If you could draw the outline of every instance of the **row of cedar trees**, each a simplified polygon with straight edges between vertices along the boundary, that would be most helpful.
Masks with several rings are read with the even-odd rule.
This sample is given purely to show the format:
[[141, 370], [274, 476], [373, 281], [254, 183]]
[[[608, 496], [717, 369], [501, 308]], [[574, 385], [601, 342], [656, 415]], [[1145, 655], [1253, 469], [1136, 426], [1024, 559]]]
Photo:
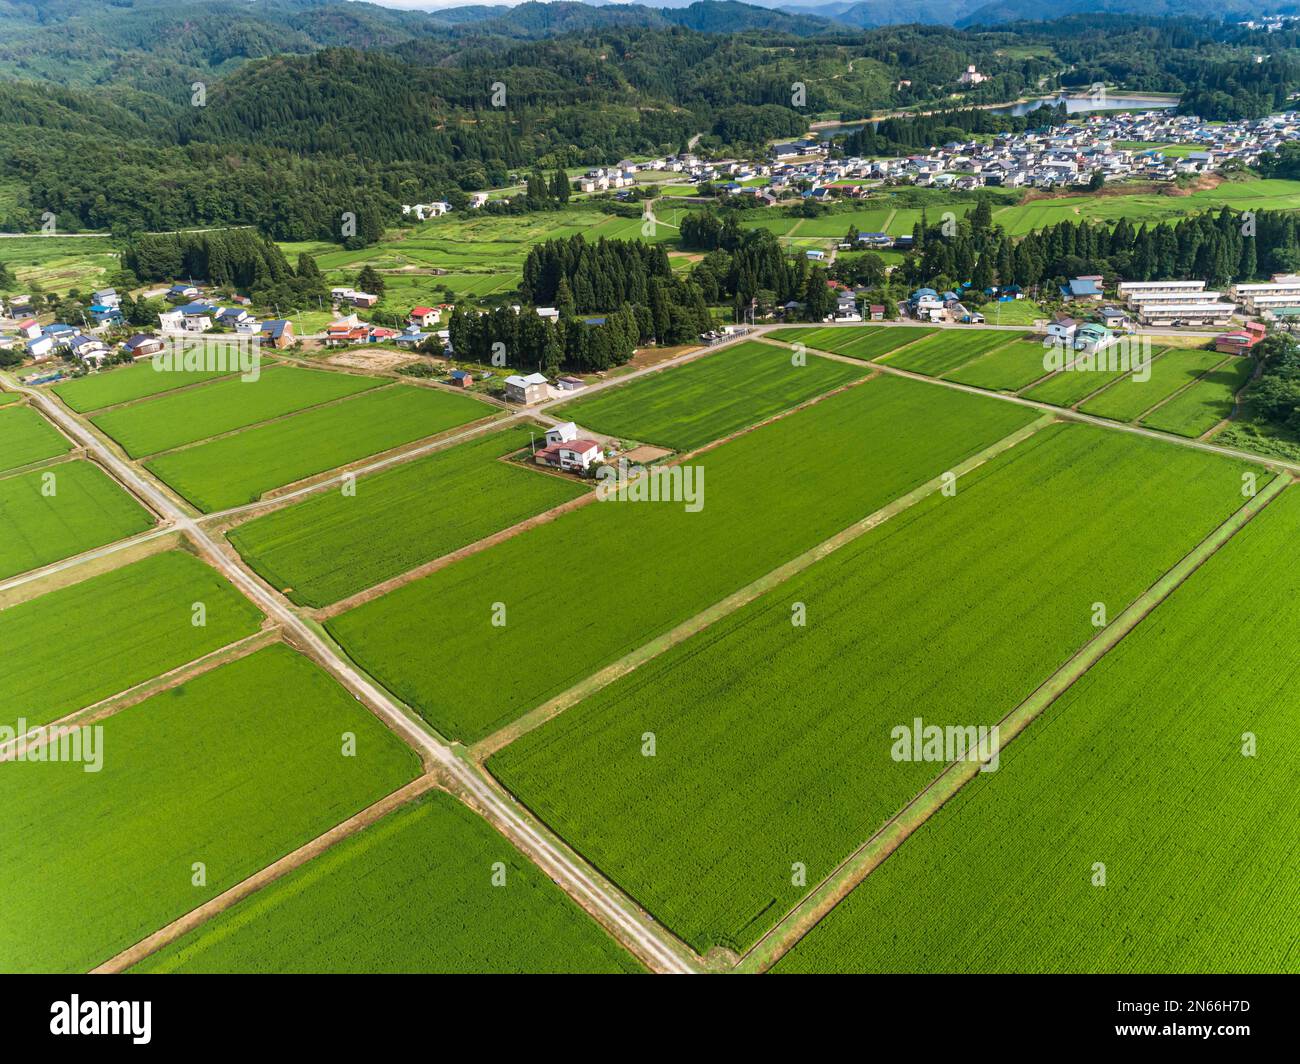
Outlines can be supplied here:
[[1249, 215], [1226, 208], [1188, 216], [1171, 223], [1135, 225], [1124, 217], [1113, 226], [1084, 220], [1066, 221], [1015, 240], [989, 221], [984, 200], [949, 234], [923, 220], [914, 230], [915, 246], [900, 268], [900, 277], [908, 284], [950, 285], [967, 281], [979, 291], [997, 284], [1029, 288], [1071, 276], [1094, 274], [1121, 280], [1205, 279], [1213, 288], [1273, 273], [1290, 273], [1300, 269], [1300, 219], [1290, 212], [1265, 210]]

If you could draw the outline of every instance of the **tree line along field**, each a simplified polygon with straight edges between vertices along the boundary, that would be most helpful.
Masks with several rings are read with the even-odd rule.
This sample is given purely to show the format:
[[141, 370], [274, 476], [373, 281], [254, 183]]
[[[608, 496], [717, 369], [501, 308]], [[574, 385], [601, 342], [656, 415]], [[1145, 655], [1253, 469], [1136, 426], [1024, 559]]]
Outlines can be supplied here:
[[1228, 356], [1213, 351], [1168, 349], [1153, 359], [1148, 380], [1138, 380], [1131, 373], [1121, 377], [1103, 390], [1080, 404], [1078, 408], [1082, 412], [1122, 422], [1133, 421], [1160, 402], [1227, 360]]
[[499, 460], [526, 447], [541, 430], [511, 427], [357, 480], [354, 496], [331, 490], [231, 529], [227, 536], [249, 565], [298, 604], [318, 607], [339, 601], [581, 495], [587, 489], [572, 481]]
[[[697, 513], [687, 513], [681, 503], [596, 502], [559, 517], [328, 620], [327, 627], [351, 657], [446, 736], [474, 742], [773, 569], [1034, 420], [1037, 412], [1003, 402], [892, 377], [871, 380], [722, 444], [691, 463], [705, 470], [705, 503]], [[576, 544], [608, 544], [595, 574], [585, 566], [538, 563], [568, 557]], [[557, 654], [545, 634], [559, 618], [566, 634], [565, 653]], [[495, 602], [506, 605], [506, 625], [491, 625]], [[840, 456], [835, 466], [823, 460], [826, 455]]]
[[363, 392], [385, 383], [382, 378], [280, 365], [263, 370], [255, 379], [246, 380], [237, 375], [192, 388], [124, 405], [91, 417], [92, 424], [119, 443], [133, 459], [162, 452]]
[[[225, 370], [164, 370], [155, 368], [164, 364], [148, 360], [108, 369], [53, 385], [51, 390], [75, 413], [89, 413], [120, 404], [161, 394], [230, 375]], [[263, 369], [268, 365], [264, 359]]]
[[443, 390], [399, 383], [353, 396], [328, 406], [302, 412], [228, 436], [157, 456], [145, 462], [147, 468], [199, 509], [209, 513], [257, 501], [265, 492], [448, 430], [493, 414], [496, 409], [477, 399]]
[[[568, 897], [481, 818], [447, 794], [435, 791], [384, 817], [140, 963], [133, 971], [149, 973], [630, 973], [644, 970]], [[497, 863], [504, 867], [505, 883], [494, 887], [492, 877]]]
[[[76, 972], [92, 968], [408, 782], [420, 771], [417, 757], [324, 672], [280, 643], [158, 694], [103, 720], [103, 762], [99, 772], [85, 772], [82, 764], [15, 761], [0, 764], [0, 799], [6, 811], [6, 830], [0, 838], [0, 905], [7, 917], [0, 925], [0, 966], [10, 972]], [[342, 756], [345, 732], [356, 736], [356, 756]], [[195, 861], [206, 866], [206, 885], [193, 885]]]
[[[1300, 494], [1293, 486], [1278, 496], [1008, 747], [998, 772], [974, 779], [822, 921], [775, 967], [777, 972], [1300, 972], [1300, 880], [1294, 875], [1300, 847], [1300, 724], [1290, 671], [1276, 666], [1292, 659], [1300, 579], [1292, 560]], [[1105, 886], [1093, 886], [1097, 863], [1105, 865]], [[1257, 740], [1254, 755], [1245, 754], [1247, 733]]]
[[984, 354], [1018, 339], [1024, 339], [1029, 334], [1008, 330], [980, 330], [962, 331], [954, 329], [940, 329], [934, 334], [885, 357], [880, 360], [889, 366], [929, 376], [943, 376]]
[[1227, 362], [1212, 370], [1185, 390], [1142, 417], [1140, 424], [1190, 438], [1197, 438], [1228, 417], [1234, 409], [1237, 394], [1247, 385], [1253, 373], [1253, 362], [1250, 358], [1232, 357]]
[[[743, 951], [943, 769], [945, 763], [891, 760], [891, 728], [917, 718], [944, 726], [991, 725], [1008, 713], [1096, 634], [1092, 603], [1103, 602], [1112, 619], [1241, 505], [1243, 463], [1087, 426], [1054, 424], [959, 479], [955, 497], [933, 494], [496, 753], [488, 767], [517, 798], [699, 953], [715, 945]], [[655, 756], [642, 754], [646, 733], [655, 735]], [[806, 884], [792, 881], [796, 861], [806, 868]], [[792, 623], [802, 603], [805, 625]]]
[[932, 328], [903, 326], [849, 326], [845, 327], [794, 327], [777, 329], [765, 334], [766, 338], [790, 344], [802, 344], [811, 349], [824, 351], [870, 361], [937, 332]]
[[65, 454], [72, 449], [72, 444], [34, 408], [24, 405], [14, 405], [0, 410], [0, 474]]
[[744, 341], [734, 347], [638, 379], [630, 383], [562, 405], [560, 414], [595, 432], [654, 444], [688, 452], [811, 398], [864, 377], [868, 369], [810, 355], [803, 365], [796, 365], [790, 350], [755, 341]]
[[0, 580], [35, 569], [150, 529], [156, 523], [153, 515], [91, 461], [73, 460], [50, 467], [0, 478]]
[[[169, 671], [257, 631], [263, 615], [214, 570], [186, 551], [168, 551], [90, 578], [0, 611], [0, 644], [6, 648], [6, 669], [0, 677], [0, 725], [13, 726], [19, 716], [31, 726], [43, 725]], [[76, 632], [78, 664], [76, 669], [65, 667], [68, 634]], [[203, 626], [193, 624], [195, 603], [204, 605]]]

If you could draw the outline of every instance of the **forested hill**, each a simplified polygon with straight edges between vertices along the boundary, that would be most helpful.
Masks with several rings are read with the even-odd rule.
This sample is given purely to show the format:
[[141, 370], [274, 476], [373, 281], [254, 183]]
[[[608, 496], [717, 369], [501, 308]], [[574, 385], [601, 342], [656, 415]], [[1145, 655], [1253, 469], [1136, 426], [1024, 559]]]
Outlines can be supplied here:
[[[854, 118], [907, 107], [953, 110], [1104, 81], [1127, 88], [1183, 93], [1185, 107], [1210, 118], [1257, 116], [1280, 106], [1300, 87], [1300, 32], [1256, 33], [1210, 20], [1085, 16], [972, 31], [916, 25], [807, 33], [808, 26], [706, 33], [719, 23], [784, 25], [785, 15], [737, 3], [700, 3], [672, 11], [565, 4], [421, 14], [328, 0], [58, 0], [35, 6], [0, 0], [0, 76], [0, 228], [25, 231], [49, 210], [67, 227], [155, 230], [195, 225], [252, 224], [281, 239], [333, 239], [339, 212], [354, 211], [372, 231], [396, 220], [401, 204], [440, 199], [463, 205], [466, 191], [511, 184], [523, 169], [600, 165], [675, 152], [698, 134], [698, 151], [716, 154], [759, 154], [768, 140], [798, 136], [823, 111]], [[554, 35], [542, 23], [551, 20], [611, 20], [601, 27]], [[976, 87], [958, 88], [958, 77], [972, 64], [986, 77]], [[654, 25], [621, 24], [628, 17], [657, 19]]]

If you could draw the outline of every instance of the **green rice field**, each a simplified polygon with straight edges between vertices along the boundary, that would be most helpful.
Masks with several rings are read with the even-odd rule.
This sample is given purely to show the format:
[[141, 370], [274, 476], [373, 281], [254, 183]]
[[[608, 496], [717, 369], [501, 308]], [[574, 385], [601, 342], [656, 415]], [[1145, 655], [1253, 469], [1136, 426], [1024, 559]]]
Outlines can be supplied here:
[[1039, 340], [1013, 340], [1006, 343], [962, 366], [943, 375], [944, 379], [990, 390], [1016, 391], [1047, 375], [1049, 370], [1044, 368], [1046, 350]]
[[1137, 380], [1130, 373], [1078, 406], [1082, 412], [1124, 422], [1132, 421], [1164, 399], [1225, 361], [1227, 356], [1209, 351], [1171, 349], [1157, 356], [1151, 363], [1149, 379]]
[[[406, 783], [420, 771], [416, 756], [320, 669], [280, 644], [226, 665], [103, 720], [100, 770], [75, 762], [17, 761], [0, 764], [0, 803], [6, 811], [6, 831], [0, 835], [0, 910], [0, 967], [13, 973], [87, 971]], [[356, 757], [342, 756], [345, 732], [356, 736]]]
[[880, 357], [932, 334], [938, 330], [932, 328], [901, 326], [849, 326], [845, 327], [782, 328], [766, 334], [768, 338], [792, 344], [801, 343], [810, 349], [821, 350], [869, 361]]
[[60, 456], [71, 450], [72, 444], [34, 408], [27, 406], [16, 406], [0, 411], [0, 473]]
[[[301, 605], [324, 606], [407, 571], [582, 494], [586, 489], [573, 481], [499, 460], [505, 455], [530, 446], [530, 430], [513, 427], [357, 480], [355, 497], [332, 490], [239, 526], [229, 533], [230, 540], [258, 573]], [[543, 431], [533, 428], [531, 435], [540, 439]]]
[[[1276, 665], [1292, 658], [1291, 634], [1300, 622], [1300, 574], [1292, 562], [1300, 495], [1293, 487], [1275, 500], [1006, 748], [1000, 769], [971, 781], [809, 933], [776, 967], [777, 972], [1300, 972], [1297, 932], [1300, 880], [1294, 873], [1300, 842], [1300, 729], [1289, 671]], [[1256, 738], [1256, 754], [1246, 755], [1245, 733]], [[1098, 865], [1104, 865], [1105, 886], [1094, 885]]]
[[92, 418], [93, 424], [120, 444], [132, 458], [154, 454], [366, 391], [384, 383], [382, 378], [277, 365], [260, 373], [254, 381], [235, 376], [190, 389], [113, 409]]
[[492, 414], [495, 409], [471, 397], [418, 386], [396, 385], [357, 395], [329, 406], [303, 412], [230, 436], [155, 457], [146, 463], [148, 468], [202, 511], [210, 512], [253, 502], [268, 491], [439, 433]]
[[[640, 966], [532, 863], [519, 854], [481, 818], [444, 792], [433, 792], [397, 810], [137, 965], [134, 971], [152, 973], [611, 973], [640, 971]], [[494, 864], [505, 865], [505, 885], [491, 885]]]
[[[0, 644], [6, 648], [6, 668], [0, 676], [0, 725], [12, 726], [20, 715], [31, 727], [45, 724], [176, 668], [257, 631], [263, 615], [225, 580], [192, 554], [169, 550], [0, 611]], [[77, 668], [65, 668], [69, 632], [75, 632]], [[203, 626], [194, 625], [194, 604], [204, 605]]]
[[[955, 497], [931, 496], [492, 756], [490, 769], [523, 803], [700, 953], [715, 945], [743, 951], [798, 901], [808, 888], [792, 882], [793, 863], [804, 866], [807, 885], [818, 883], [944, 767], [943, 763], [893, 759], [891, 730], [919, 718], [945, 726], [991, 725], [1014, 708], [1093, 636], [1092, 603], [1104, 602], [1113, 618], [1241, 504], [1241, 474], [1246, 464], [1086, 426], [1057, 424], [1043, 430], [959, 480]], [[645, 733], [656, 736], [655, 756], [641, 752]], [[791, 623], [802, 603], [806, 625]]]
[[569, 403], [559, 408], [562, 415], [595, 432], [664, 446], [679, 451], [690, 451], [811, 398], [864, 377], [868, 370], [809, 354], [804, 365], [794, 365], [792, 351], [756, 341], [743, 341], [735, 346]]
[[[783, 563], [1037, 418], [1036, 411], [891, 376], [872, 380], [719, 446], [692, 463], [706, 472], [704, 506], [693, 514], [680, 503], [598, 502], [576, 510], [331, 619], [326, 627], [354, 659], [447, 736], [468, 740], [481, 738]], [[571, 558], [576, 544], [602, 544], [599, 554], [576, 564], [539, 564], [539, 559]], [[569, 638], [563, 655], [537, 634], [549, 630], [560, 618]], [[490, 624], [496, 601], [508, 607], [503, 628]], [[837, 454], [835, 466], [819, 460]]]
[[1103, 370], [1072, 370], [1062, 371], [1023, 392], [1024, 397], [1062, 407], [1071, 407], [1122, 376], [1128, 375], [1131, 371], [1123, 369]]
[[1141, 424], [1191, 438], [1198, 437], [1232, 414], [1236, 395], [1250, 380], [1255, 365], [1251, 359], [1238, 357], [1211, 371], [1185, 391], [1157, 408], [1141, 420]]
[[113, 367], [54, 385], [52, 389], [69, 408], [78, 413], [94, 412], [111, 406], [168, 392], [228, 375], [225, 371], [211, 370], [156, 370], [154, 361], [146, 359], [127, 366]]
[[150, 529], [155, 523], [153, 516], [95, 464], [85, 461], [73, 461], [0, 479], [0, 579], [38, 568]]
[[954, 328], [940, 329], [932, 335], [881, 360], [890, 366], [930, 376], [941, 376], [994, 349], [1023, 338], [1026, 334], [1009, 330], [972, 329], [968, 331]]

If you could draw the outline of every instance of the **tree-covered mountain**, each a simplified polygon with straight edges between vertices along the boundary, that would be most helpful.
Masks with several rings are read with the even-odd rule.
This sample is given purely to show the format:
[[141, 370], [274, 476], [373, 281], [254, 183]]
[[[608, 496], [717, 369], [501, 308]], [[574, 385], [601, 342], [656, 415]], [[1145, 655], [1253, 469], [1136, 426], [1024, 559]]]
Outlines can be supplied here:
[[[1086, 15], [973, 30], [917, 25], [812, 32], [786, 15], [746, 4], [705, 2], [665, 11], [624, 5], [538, 4], [437, 13], [403, 12], [336, 0], [61, 0], [39, 5], [0, 0], [14, 20], [0, 22], [0, 185], [7, 207], [0, 228], [30, 229], [46, 210], [58, 214], [63, 228], [162, 229], [193, 225], [250, 224], [283, 239], [339, 239], [339, 217], [354, 214], [369, 233], [400, 217], [400, 204], [440, 199], [463, 205], [467, 191], [510, 184], [520, 170], [609, 164], [627, 156], [672, 154], [689, 142], [707, 154], [753, 154], [771, 139], [798, 136], [823, 111], [854, 118], [907, 108], [952, 113], [990, 103], [1102, 81], [1132, 89], [1173, 91], [1206, 118], [1257, 115], [1282, 105], [1300, 86], [1300, 30], [1263, 34], [1211, 20]], [[950, 131], [945, 119], [861, 138], [863, 151]], [[958, 77], [972, 63], [987, 77], [978, 87], [959, 88]], [[725, 32], [747, 19], [768, 28]]]

